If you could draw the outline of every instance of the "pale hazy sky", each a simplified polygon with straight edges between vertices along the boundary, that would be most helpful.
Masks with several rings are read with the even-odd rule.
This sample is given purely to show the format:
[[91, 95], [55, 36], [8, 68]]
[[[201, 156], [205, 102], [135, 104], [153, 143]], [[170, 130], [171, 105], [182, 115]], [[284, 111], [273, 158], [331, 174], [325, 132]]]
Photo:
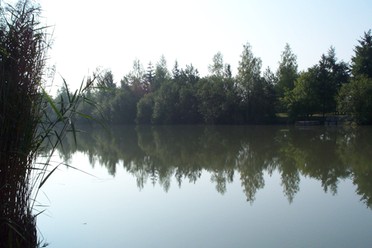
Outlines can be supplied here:
[[[154, 65], [163, 54], [171, 70], [176, 59], [182, 67], [191, 63], [197, 68], [202, 75], [206, 75], [213, 56], [219, 51], [223, 54], [225, 62], [232, 65], [233, 75], [237, 72], [238, 63], [245, 43], [250, 42], [254, 56], [262, 58], [263, 69], [269, 66], [275, 72], [286, 42], [289, 43], [297, 58], [299, 69], [304, 70], [318, 62], [322, 54], [327, 52], [330, 46], [334, 46], [338, 59], [348, 62], [353, 54], [353, 49], [364, 32], [372, 28], [372, 1], [368, 0], [270, 0], [245, 1], [241, 0], [189, 0], [185, 1], [169, 0], [135, 0], [131, 1], [107, 0], [103, 1], [93, 0], [39, 0], [44, 11], [43, 15], [49, 25], [54, 25], [54, 44], [50, 53], [50, 62], [56, 65], [57, 72], [67, 79], [69, 84], [78, 85], [84, 77], [99, 67], [113, 71], [115, 81], [119, 82], [122, 77], [131, 70], [134, 59], [138, 58], [146, 68], [150, 60]], [[57, 74], [55, 81], [60, 80]]]

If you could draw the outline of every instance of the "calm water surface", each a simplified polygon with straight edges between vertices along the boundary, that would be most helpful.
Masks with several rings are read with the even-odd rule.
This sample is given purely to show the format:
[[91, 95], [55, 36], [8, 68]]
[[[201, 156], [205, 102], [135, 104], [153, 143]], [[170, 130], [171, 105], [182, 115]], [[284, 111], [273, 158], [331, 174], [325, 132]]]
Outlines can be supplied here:
[[73, 139], [67, 139], [60, 153], [54, 160], [64, 161], [86, 173], [62, 166], [43, 187], [38, 201], [49, 206], [38, 218], [38, 227], [49, 247], [254, 247], [372, 247], [372, 128], [349, 129], [317, 127], [313, 128], [240, 126], [206, 127], [198, 126], [152, 127], [116, 126], [108, 131], [93, 128], [78, 138], [78, 147], [73, 146]]

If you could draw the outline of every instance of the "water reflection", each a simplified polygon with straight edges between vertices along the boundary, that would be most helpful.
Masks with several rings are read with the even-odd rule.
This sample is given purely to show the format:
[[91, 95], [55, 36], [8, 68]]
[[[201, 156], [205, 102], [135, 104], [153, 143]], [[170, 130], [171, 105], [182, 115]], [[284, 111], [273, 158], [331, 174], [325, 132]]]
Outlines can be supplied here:
[[279, 171], [284, 194], [291, 203], [299, 191], [301, 176], [310, 177], [320, 181], [324, 191], [336, 194], [338, 181], [349, 177], [357, 187], [357, 193], [368, 207], [372, 208], [372, 143], [372, 129], [367, 127], [360, 127], [356, 129], [329, 128], [321, 127], [302, 129], [291, 127], [247, 126], [170, 126], [151, 127], [147, 126], [116, 126], [108, 130], [83, 128], [88, 131], [79, 135], [77, 148], [74, 144], [73, 137], [67, 138], [63, 146], [63, 158], [68, 161], [73, 153], [78, 150], [89, 155], [92, 166], [100, 165], [105, 166], [111, 175], [115, 176], [117, 166], [123, 166], [130, 173], [136, 177], [138, 187], [142, 189], [147, 182], [161, 185], [167, 192], [171, 186], [171, 179], [175, 177], [180, 187], [184, 181], [195, 182], [200, 178], [203, 170], [211, 172], [211, 181], [219, 193], [225, 193], [227, 184], [235, 180], [239, 179], [248, 202], [253, 203], [257, 192], [265, 186], [264, 174]]

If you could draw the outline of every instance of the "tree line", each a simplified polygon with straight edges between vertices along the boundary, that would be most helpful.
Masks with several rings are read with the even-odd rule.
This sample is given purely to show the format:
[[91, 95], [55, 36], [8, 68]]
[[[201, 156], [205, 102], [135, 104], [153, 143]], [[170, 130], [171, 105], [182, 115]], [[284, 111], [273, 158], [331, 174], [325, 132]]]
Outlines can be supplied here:
[[[255, 56], [249, 43], [244, 45], [237, 71], [237, 75], [233, 76], [230, 65], [224, 62], [223, 55], [219, 52], [214, 56], [207, 76], [201, 77], [197, 69], [191, 64], [181, 69], [176, 61], [171, 71], [169, 71], [164, 56], [154, 65], [150, 62], [145, 70], [139, 59], [134, 61], [132, 70], [118, 84], [114, 82], [112, 71], [107, 71], [100, 74], [97, 79], [101, 86], [86, 93], [86, 98], [90, 100], [80, 108], [79, 112], [101, 119], [113, 124], [265, 124], [296, 121], [317, 118], [323, 120], [328, 116], [342, 115], [359, 124], [372, 124], [372, 36], [370, 30], [361, 37], [356, 46], [350, 63], [346, 63], [337, 59], [335, 50], [332, 46], [325, 54], [321, 55], [319, 62], [315, 65], [303, 71], [298, 70], [297, 58], [289, 44], [286, 44], [282, 53], [276, 73], [269, 68], [263, 71], [261, 58]], [[62, 102], [66, 95], [66, 88], [62, 87], [59, 91], [56, 101]]]

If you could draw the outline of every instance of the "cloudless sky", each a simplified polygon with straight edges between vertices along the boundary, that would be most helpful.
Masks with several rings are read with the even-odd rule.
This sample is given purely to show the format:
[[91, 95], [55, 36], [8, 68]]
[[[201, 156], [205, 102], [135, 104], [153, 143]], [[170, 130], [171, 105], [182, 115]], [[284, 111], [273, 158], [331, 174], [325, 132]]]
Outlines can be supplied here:
[[115, 82], [119, 83], [121, 78], [132, 69], [133, 62], [136, 58], [141, 61], [145, 69], [150, 61], [154, 64], [164, 55], [170, 70], [177, 59], [181, 67], [191, 63], [197, 68], [202, 76], [206, 75], [213, 56], [219, 51], [223, 54], [225, 63], [231, 63], [233, 74], [236, 74], [244, 43], [250, 42], [254, 55], [261, 58], [263, 63], [262, 71], [267, 67], [276, 72], [280, 56], [287, 42], [297, 56], [299, 70], [305, 70], [318, 62], [322, 54], [327, 52], [331, 45], [336, 48], [336, 57], [348, 63], [361, 36], [372, 27], [372, 0], [314, 0], [310, 1], [300, 0], [251, 0], [189, 0], [185, 1], [169, 0], [135, 0], [131, 1], [103, 0], [39, 0], [46, 22], [54, 27], [54, 43], [50, 53], [50, 63], [55, 65], [57, 70], [55, 81], [59, 82], [59, 74], [66, 78], [67, 82], [72, 85], [78, 85], [84, 77], [94, 72], [97, 67], [112, 70]]

